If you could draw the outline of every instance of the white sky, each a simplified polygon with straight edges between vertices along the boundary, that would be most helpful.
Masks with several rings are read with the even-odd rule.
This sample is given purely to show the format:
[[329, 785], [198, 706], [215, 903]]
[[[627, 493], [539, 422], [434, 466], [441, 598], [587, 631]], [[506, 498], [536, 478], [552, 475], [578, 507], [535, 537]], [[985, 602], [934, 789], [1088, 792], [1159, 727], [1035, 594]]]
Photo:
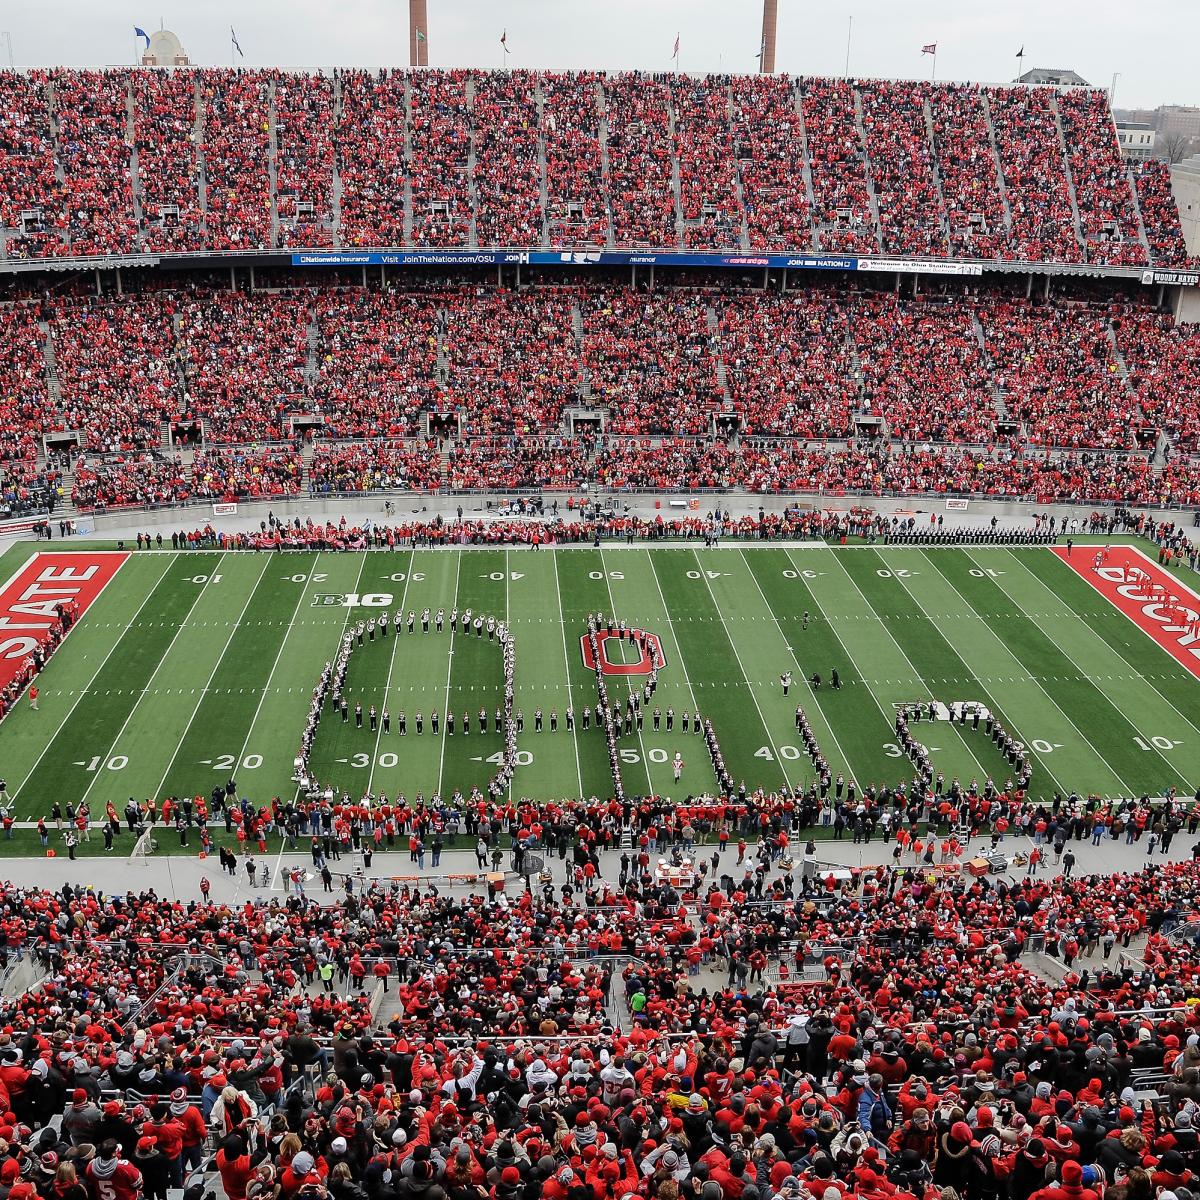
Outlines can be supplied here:
[[[933, 61], [919, 52], [924, 43], [937, 42], [937, 78], [996, 82], [1014, 77], [1017, 49], [1026, 47], [1025, 66], [1073, 68], [1095, 85], [1108, 87], [1116, 71], [1118, 107], [1200, 102], [1200, 4], [1193, 0], [989, 0], [822, 0], [780, 0], [777, 70], [797, 74], [841, 74], [845, 64], [848, 18], [854, 17], [849, 71], [858, 76], [928, 77]], [[405, 65], [408, 47], [408, 0], [207, 0], [182, 3], [169, 0], [43, 0], [34, 6], [14, 3], [0, 8], [0, 28], [11, 34], [16, 65], [95, 65], [134, 61], [134, 25], [153, 31], [161, 23], [178, 34], [194, 63], [229, 65], [229, 26], [235, 27], [248, 66], [315, 67]], [[670, 70], [673, 41], [679, 32], [683, 71], [754, 71], [761, 29], [761, 0], [428, 0], [430, 65], [490, 68], [501, 65], [500, 33], [506, 28], [513, 67]], [[7, 45], [0, 42], [0, 60], [7, 66]]]

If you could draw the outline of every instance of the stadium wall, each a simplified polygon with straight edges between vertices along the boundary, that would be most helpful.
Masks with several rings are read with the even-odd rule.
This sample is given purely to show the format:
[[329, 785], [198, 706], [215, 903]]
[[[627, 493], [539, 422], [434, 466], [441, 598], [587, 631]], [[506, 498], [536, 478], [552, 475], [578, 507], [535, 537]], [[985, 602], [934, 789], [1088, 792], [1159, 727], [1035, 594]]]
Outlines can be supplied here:
[[[516, 497], [542, 497], [547, 509], [557, 500], [560, 516], [567, 517], [566, 504], [569, 492], [524, 492], [421, 495], [406, 493], [348, 495], [340, 498], [272, 498], [237, 502], [236, 513], [214, 514], [212, 504], [165, 507], [151, 510], [117, 509], [91, 514], [96, 536], [110, 538], [125, 530], [164, 530], [193, 529], [209, 523], [222, 530], [257, 525], [270, 512], [281, 518], [334, 522], [352, 516], [388, 523], [402, 523], [407, 519], [455, 518], [461, 505], [463, 517], [475, 519], [496, 514]], [[1093, 512], [1113, 507], [1099, 503], [1070, 504], [929, 497], [883, 497], [805, 493], [762, 496], [746, 492], [636, 493], [595, 490], [575, 494], [576, 505], [583, 499], [604, 504], [614, 500], [632, 514], [648, 519], [661, 515], [664, 520], [701, 515], [717, 507], [736, 516], [766, 511], [781, 512], [788, 507], [845, 511], [858, 505], [884, 514], [913, 515], [929, 523], [931, 516], [941, 515], [951, 524], [996, 520], [1009, 524], [1027, 522], [1034, 512], [1084, 520]], [[1135, 511], [1151, 514], [1156, 520], [1181, 522], [1190, 528], [1200, 517], [1194, 510], [1140, 508]], [[393, 506], [389, 516], [383, 507], [388, 500]]]

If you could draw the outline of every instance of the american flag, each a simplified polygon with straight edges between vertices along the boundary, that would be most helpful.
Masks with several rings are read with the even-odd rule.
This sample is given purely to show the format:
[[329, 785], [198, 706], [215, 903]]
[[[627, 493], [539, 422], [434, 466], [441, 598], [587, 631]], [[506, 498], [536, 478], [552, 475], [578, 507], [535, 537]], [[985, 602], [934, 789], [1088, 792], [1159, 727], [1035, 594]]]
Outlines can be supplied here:
[[937, 43], [931, 43], [923, 46], [921, 53], [924, 55], [935, 55], [937, 51]]

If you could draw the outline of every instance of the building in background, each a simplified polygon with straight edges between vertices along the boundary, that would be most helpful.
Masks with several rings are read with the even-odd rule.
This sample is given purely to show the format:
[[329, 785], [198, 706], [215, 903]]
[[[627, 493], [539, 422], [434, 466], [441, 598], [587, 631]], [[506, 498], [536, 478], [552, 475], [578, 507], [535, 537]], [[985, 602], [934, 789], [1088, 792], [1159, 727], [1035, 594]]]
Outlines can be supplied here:
[[1116, 126], [1118, 141], [1122, 157], [1130, 159], [1142, 159], [1154, 156], [1156, 139], [1155, 131], [1150, 123], [1118, 120]]
[[1088, 81], [1071, 69], [1041, 68], [1033, 68], [1018, 77], [1015, 82], [1029, 86], [1089, 86]]
[[173, 67], [190, 65], [190, 60], [183, 47], [179, 38], [172, 32], [161, 29], [149, 35], [149, 44], [141, 60], [142, 66], [155, 67]]

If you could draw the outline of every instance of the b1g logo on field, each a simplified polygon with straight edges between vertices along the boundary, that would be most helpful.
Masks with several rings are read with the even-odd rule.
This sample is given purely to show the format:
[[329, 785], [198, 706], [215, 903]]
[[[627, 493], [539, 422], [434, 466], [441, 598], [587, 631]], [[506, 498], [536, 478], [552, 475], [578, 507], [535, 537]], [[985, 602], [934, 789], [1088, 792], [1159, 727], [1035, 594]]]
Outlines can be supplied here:
[[[635, 641], [623, 640], [619, 634], [598, 630], [594, 636], [599, 649], [603, 674], [607, 676], [628, 676], [649, 675], [654, 668], [662, 669], [665, 665], [665, 658], [658, 635], [637, 630], [633, 631]], [[597, 668], [590, 639], [585, 634], [581, 639], [581, 647], [584, 664], [590, 671]], [[627, 662], [621, 659], [622, 652], [630, 650], [640, 655], [636, 660]]]
[[312, 602], [313, 607], [388, 607], [393, 603], [394, 595], [390, 593], [351, 593], [347, 594], [314, 594]]

